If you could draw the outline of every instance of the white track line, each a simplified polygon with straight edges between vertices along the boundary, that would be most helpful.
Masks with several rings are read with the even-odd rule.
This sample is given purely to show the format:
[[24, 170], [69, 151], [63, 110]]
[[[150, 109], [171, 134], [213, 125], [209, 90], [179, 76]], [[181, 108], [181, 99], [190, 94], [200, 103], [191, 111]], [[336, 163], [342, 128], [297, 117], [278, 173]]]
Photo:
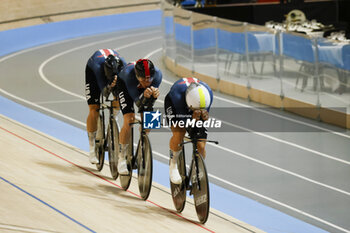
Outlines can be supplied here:
[[235, 127], [254, 134], [270, 139], [276, 141], [280, 143], [286, 144], [290, 146], [295, 147], [302, 150], [321, 156], [326, 158], [349, 165], [350, 165], [350, 161], [348, 161], [334, 157], [325, 153], [320, 152], [303, 146], [298, 145], [298, 144], [286, 141], [282, 139], [277, 138], [263, 133], [257, 132], [254, 131], [244, 127], [225, 121], [221, 120], [224, 123], [233, 127]]
[[6, 95], [21, 102], [26, 103], [24, 104], [35, 106], [33, 107], [38, 108], [54, 115], [58, 116], [62, 118], [70, 121], [82, 126], [86, 127], [86, 124], [72, 118], [57, 112], [41, 106], [37, 104], [31, 102], [27, 100], [23, 99], [8, 92], [0, 88], [0, 92], [1, 92]]
[[37, 104], [48, 104], [63, 103], [70, 103], [79, 102], [83, 102], [83, 100], [78, 99], [80, 100], [73, 99], [75, 100], [66, 100], [50, 101], [36, 101]]
[[[46, 76], [44, 75], [43, 70], [44, 66], [51, 61], [61, 56], [74, 51], [91, 46], [102, 43], [104, 43], [119, 39], [130, 38], [130, 35], [124, 35], [126, 36], [121, 36], [93, 42], [64, 51], [53, 56], [44, 61], [39, 67], [38, 71], [40, 75], [41, 78], [47, 83], [58, 90], [75, 97], [77, 98], [84, 99], [85, 101], [85, 97], [72, 92], [60, 87], [48, 80]], [[120, 49], [127, 48], [127, 47], [146, 42], [151, 41], [158, 38], [162, 38], [160, 37], [155, 37], [148, 40], [144, 40], [133, 43], [131, 43], [125, 46], [118, 48]], [[152, 34], [149, 32], [147, 33], [143, 33], [133, 34], [137, 36], [148, 34]]]

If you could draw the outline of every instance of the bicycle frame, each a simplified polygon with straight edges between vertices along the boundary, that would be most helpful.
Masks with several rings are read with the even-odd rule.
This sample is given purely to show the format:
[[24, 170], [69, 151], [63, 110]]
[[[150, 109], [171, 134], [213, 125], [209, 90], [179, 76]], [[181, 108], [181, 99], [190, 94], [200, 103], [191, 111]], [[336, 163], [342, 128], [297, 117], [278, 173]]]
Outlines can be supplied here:
[[[192, 180], [192, 185], [195, 183], [199, 184], [198, 185], [199, 190], [201, 189], [200, 184], [199, 178], [198, 163], [198, 159], [197, 155], [199, 154], [197, 146], [197, 142], [200, 141], [196, 138], [191, 139], [191, 134], [189, 141], [182, 144], [192, 143], [192, 157], [190, 169], [187, 175], [187, 172], [186, 174], [186, 178], [185, 182], [186, 186], [186, 189], [189, 190], [193, 187], [191, 185], [190, 187], [191, 176], [193, 167], [193, 163], [195, 163], [196, 181], [196, 182], [193, 182]], [[185, 154], [183, 150], [184, 156], [185, 158]], [[190, 194], [192, 194], [191, 192]]]
[[[130, 125], [140, 124], [141, 126], [140, 138], [141, 142], [141, 148], [140, 148], [142, 152], [142, 167], [144, 170], [145, 166], [144, 152], [143, 148], [144, 144], [144, 137], [142, 136], [146, 135], [146, 131], [143, 126], [143, 117], [141, 117], [141, 120], [137, 120], [136, 122], [130, 123]], [[133, 163], [135, 162], [137, 155], [137, 153], [135, 156], [133, 152], [133, 157], [134, 161]], [[133, 133], [132, 136], [133, 138]]]
[[[181, 184], [173, 184], [170, 180], [171, 191], [174, 204], [177, 212], [181, 213], [184, 209], [186, 198], [186, 191], [189, 190], [191, 195], [193, 195], [196, 210], [198, 218], [203, 225], [207, 220], [209, 215], [210, 201], [210, 196], [208, 179], [208, 175], [205, 164], [204, 160], [198, 149], [197, 143], [200, 141], [207, 142], [212, 142], [218, 144], [218, 142], [205, 139], [200, 139], [196, 128], [189, 131], [189, 137], [185, 137], [185, 141], [179, 144], [182, 148], [183, 152], [179, 158], [178, 163], [180, 175], [185, 176], [185, 178]], [[188, 173], [186, 167], [185, 153], [185, 149], [184, 145], [191, 142], [192, 146], [192, 158], [190, 166]]]
[[[109, 125], [111, 128], [111, 135], [112, 149], [114, 150], [115, 147], [114, 142], [114, 130], [112, 126], [113, 125], [112, 123], [114, 116], [113, 110], [114, 108], [112, 104], [112, 102], [115, 100], [110, 100], [107, 96], [106, 101], [107, 101], [111, 102], [110, 106], [104, 103], [104, 99], [102, 95], [101, 96], [101, 107], [98, 109], [103, 111], [101, 111], [103, 125], [102, 130], [104, 131], [102, 131], [104, 135], [104, 139], [106, 139], [106, 133], [108, 132], [105, 132], [105, 115], [104, 110], [107, 109], [109, 110]], [[104, 143], [104, 149], [107, 150], [107, 140], [105, 140]]]
[[[205, 139], [198, 139], [193, 133], [186, 139], [189, 141], [181, 143], [180, 145], [184, 145], [188, 143], [192, 143], [192, 157], [190, 169], [188, 173], [186, 171], [186, 175], [185, 186], [187, 190], [191, 190], [192, 186], [190, 186], [190, 182], [192, 173], [193, 163], [195, 163], [195, 166], [196, 182], [193, 182], [192, 180], [192, 185], [195, 183], [197, 183], [199, 191], [200, 190], [201, 190], [199, 177], [198, 158], [199, 153], [197, 145], [198, 141], [202, 141], [209, 142], [217, 144], [219, 143], [216, 141], [209, 140]], [[184, 156], [185, 158], [185, 152], [183, 149]]]

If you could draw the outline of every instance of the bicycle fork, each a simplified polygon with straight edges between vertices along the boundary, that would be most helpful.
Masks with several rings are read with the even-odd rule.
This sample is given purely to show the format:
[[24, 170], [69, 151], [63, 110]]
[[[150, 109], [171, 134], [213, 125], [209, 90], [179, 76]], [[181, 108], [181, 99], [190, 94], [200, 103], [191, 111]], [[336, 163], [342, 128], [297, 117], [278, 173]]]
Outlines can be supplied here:
[[111, 116], [110, 114], [110, 120], [109, 124], [111, 128], [110, 130], [111, 134], [110, 135], [111, 139], [111, 143], [110, 147], [111, 145], [111, 150], [114, 151], [115, 151], [115, 147], [114, 143], [115, 145], [114, 138], [114, 134], [113, 119], [114, 115], [111, 113], [110, 112]]
[[[189, 176], [186, 180], [186, 189], [189, 190], [190, 190], [190, 195], [194, 194], [193, 193], [193, 189], [196, 184], [198, 188], [198, 190], [201, 190], [201, 188], [199, 174], [198, 160], [197, 153], [196, 153], [193, 158], [192, 162], [191, 163], [189, 174]], [[194, 166], [194, 170], [193, 172], [193, 168]], [[191, 180], [191, 185], [190, 183]], [[193, 173], [194, 171], [194, 175]]]

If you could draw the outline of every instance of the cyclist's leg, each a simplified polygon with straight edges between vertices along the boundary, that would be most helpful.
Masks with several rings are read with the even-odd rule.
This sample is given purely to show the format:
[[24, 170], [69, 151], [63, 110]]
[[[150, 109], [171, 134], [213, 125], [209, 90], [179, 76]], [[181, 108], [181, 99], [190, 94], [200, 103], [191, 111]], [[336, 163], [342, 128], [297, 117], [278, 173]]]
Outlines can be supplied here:
[[120, 133], [120, 145], [121, 151], [119, 152], [118, 167], [118, 172], [123, 175], [127, 175], [128, 173], [127, 164], [126, 159], [128, 150], [128, 146], [134, 146], [129, 144], [131, 133], [131, 128], [130, 123], [134, 122], [135, 117], [135, 113], [127, 113], [123, 115], [124, 123], [123, 121], [123, 126]]
[[89, 113], [88, 115], [86, 125], [87, 123], [87, 132], [95, 132], [96, 134], [97, 128], [97, 123], [99, 115], [99, 111], [98, 113], [99, 108], [99, 104], [89, 104]]
[[118, 165], [118, 172], [122, 175], [127, 175], [128, 173], [126, 158], [128, 146], [134, 146], [129, 144], [131, 132], [131, 128], [130, 123], [134, 122], [135, 120], [135, 116], [132, 97], [131, 99], [130, 95], [129, 95], [124, 83], [120, 80], [117, 85], [118, 85], [118, 94], [119, 104], [121, 108], [121, 110], [123, 114], [123, 125], [119, 136], [121, 137], [119, 138], [120, 142], [121, 150], [119, 154]]
[[172, 126], [171, 129], [172, 133], [172, 137], [171, 137], [169, 146], [171, 151], [177, 152], [182, 150], [182, 147], [178, 145], [181, 143], [182, 143], [186, 132], [186, 129], [184, 128], [176, 127]]
[[120, 143], [123, 144], [127, 144], [129, 141], [131, 130], [130, 122], [131, 123], [133, 123], [135, 120], [135, 114], [133, 113], [127, 113], [123, 115], [123, 119], [124, 119], [123, 125], [120, 134]]
[[169, 173], [170, 179], [172, 183], [177, 184], [181, 184], [182, 180], [181, 176], [179, 172], [177, 162], [180, 155], [182, 151], [182, 147], [178, 145], [182, 142], [186, 132], [185, 128], [176, 127], [171, 123], [180, 120], [176, 118], [176, 112], [173, 104], [171, 100], [168, 95], [167, 95], [164, 102], [164, 106], [166, 111], [166, 115], [168, 123], [169, 124], [171, 125], [172, 136], [169, 143], [170, 151]]
[[85, 79], [85, 93], [87, 102], [89, 106], [89, 112], [86, 123], [89, 141], [89, 158], [90, 162], [94, 164], [98, 163], [98, 160], [95, 154], [95, 143], [97, 127], [97, 123], [99, 114], [98, 109], [99, 109], [99, 105], [100, 91], [97, 85], [96, 77], [95, 76], [92, 70], [87, 66], [86, 65], [85, 74], [86, 74]]

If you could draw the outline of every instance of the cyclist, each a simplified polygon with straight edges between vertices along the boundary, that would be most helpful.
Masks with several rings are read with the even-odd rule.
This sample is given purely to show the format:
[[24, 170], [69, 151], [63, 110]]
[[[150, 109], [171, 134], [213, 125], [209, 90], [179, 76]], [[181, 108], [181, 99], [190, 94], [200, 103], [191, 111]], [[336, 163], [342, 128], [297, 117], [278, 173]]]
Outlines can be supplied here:
[[160, 70], [154, 66], [151, 60], [147, 59], [139, 59], [138, 61], [128, 64], [122, 71], [118, 77], [117, 84], [117, 93], [121, 110], [123, 114], [123, 124], [119, 137], [120, 145], [120, 149], [118, 161], [118, 172], [122, 175], [128, 175], [128, 170], [126, 160], [127, 150], [128, 146], [133, 146], [128, 144], [131, 128], [130, 123], [135, 122], [134, 101], [139, 110], [139, 112], [152, 110], [154, 102], [158, 97], [160, 93], [158, 88], [162, 80], [162, 74]]
[[[212, 103], [213, 95], [211, 88], [205, 83], [195, 78], [182, 78], [175, 82], [172, 86], [169, 92], [165, 97], [164, 106], [166, 113], [168, 123], [171, 126], [172, 136], [170, 140], [170, 158], [169, 173], [171, 182], [175, 184], [180, 184], [182, 180], [177, 167], [177, 160], [183, 149], [179, 145], [183, 140], [186, 132], [195, 132], [199, 139], [206, 139], [207, 135], [205, 127], [194, 127], [188, 126], [186, 129], [186, 121], [193, 120], [197, 121], [198, 120], [205, 121], [209, 119], [209, 110]], [[205, 141], [198, 141], [197, 145], [199, 153], [205, 158]], [[180, 120], [184, 122], [184, 124], [179, 124]]]
[[[95, 143], [97, 127], [98, 115], [99, 117], [100, 97], [101, 93], [107, 97], [115, 86], [117, 81], [117, 77], [123, 67], [127, 64], [125, 60], [114, 50], [110, 49], [101, 49], [94, 52], [94, 53], [89, 59], [86, 66], [85, 73], [85, 92], [86, 98], [89, 108], [89, 113], [87, 119], [87, 129], [89, 141], [89, 159], [92, 164], [96, 164], [99, 162], [95, 152]], [[114, 106], [118, 103], [115, 101]]]

